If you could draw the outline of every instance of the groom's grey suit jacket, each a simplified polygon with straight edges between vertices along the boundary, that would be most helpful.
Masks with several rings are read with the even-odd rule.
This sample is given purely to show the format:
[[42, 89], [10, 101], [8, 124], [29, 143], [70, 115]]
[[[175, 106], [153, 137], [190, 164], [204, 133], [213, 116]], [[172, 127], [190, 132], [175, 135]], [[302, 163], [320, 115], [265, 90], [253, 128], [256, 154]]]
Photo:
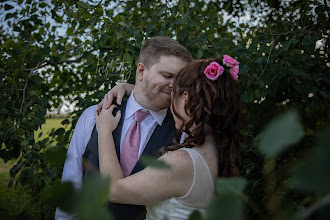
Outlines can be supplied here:
[[[173, 139], [175, 135], [175, 124], [171, 112], [168, 110], [165, 118], [161, 126], [157, 125], [144, 150], [142, 155], [156, 156], [155, 155], [161, 147], [169, 146], [173, 144]], [[97, 131], [95, 126], [94, 128], [91, 137], [85, 151], [83, 155], [83, 176], [84, 180], [95, 172], [99, 172], [98, 142], [98, 136]], [[135, 205], [127, 205], [123, 204], [109, 203], [108, 208], [112, 213], [113, 217], [117, 220], [121, 220], [144, 219], [146, 211], [145, 206]], [[117, 127], [113, 132], [113, 136], [118, 160], [120, 160], [120, 146], [121, 134], [123, 123], [125, 116], [126, 102], [124, 102], [114, 110], [114, 115], [119, 110], [121, 110], [121, 118], [119, 123]], [[145, 168], [143, 164], [139, 160], [133, 169], [132, 174], [138, 172]]]

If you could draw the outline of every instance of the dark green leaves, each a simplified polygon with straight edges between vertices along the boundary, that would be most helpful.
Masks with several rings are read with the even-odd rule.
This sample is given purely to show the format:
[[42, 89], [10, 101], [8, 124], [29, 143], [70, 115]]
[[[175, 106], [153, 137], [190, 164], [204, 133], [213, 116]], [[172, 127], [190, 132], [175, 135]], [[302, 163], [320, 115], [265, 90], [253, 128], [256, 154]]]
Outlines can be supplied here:
[[282, 47], [282, 51], [284, 51], [284, 52], [288, 50], [291, 44], [291, 40], [289, 41], [284, 42]]
[[208, 215], [207, 219], [215, 219], [234, 220], [238, 220], [243, 219], [243, 210], [244, 206], [243, 199], [243, 191], [247, 183], [247, 181], [243, 178], [219, 178], [216, 184], [216, 189], [217, 195], [208, 208]]
[[83, 1], [78, 1], [76, 4], [80, 7], [85, 8], [83, 9], [88, 9], [89, 8], [89, 4]]
[[229, 193], [231, 194], [235, 194], [240, 195], [243, 191], [247, 183], [247, 182], [245, 179], [241, 178], [236, 178], [232, 177], [234, 178], [221, 178], [217, 180], [216, 185], [216, 192], [220, 195]]
[[299, 164], [294, 170], [293, 174], [293, 178], [291, 180], [293, 185], [299, 189], [303, 191], [305, 190], [311, 192], [316, 193], [321, 196], [330, 193], [330, 176], [329, 172], [330, 164], [330, 131], [330, 127], [323, 130], [319, 138], [315, 149], [313, 153], [308, 156], [309, 160]]
[[298, 142], [304, 136], [304, 131], [299, 119], [297, 112], [293, 111], [290, 111], [285, 114], [280, 116], [275, 119], [269, 124], [267, 126], [264, 130], [259, 136], [260, 139], [258, 147], [263, 154], [269, 157], [274, 157], [283, 151], [288, 147]]
[[9, 10], [13, 9], [14, 7], [12, 5], [6, 4], [5, 3], [4, 7], [6, 11]]
[[55, 166], [60, 167], [64, 165], [64, 162], [66, 157], [66, 153], [65, 149], [55, 148], [51, 148], [46, 151], [46, 161]]
[[[325, 125], [329, 117], [329, 69], [326, 48], [315, 49], [316, 42], [328, 35], [328, 20], [323, 1], [313, 1], [312, 5], [304, 1], [288, 1], [278, 9], [278, 1], [227, 1], [223, 4], [215, 1], [178, 1], [174, 4], [164, 1], [52, 1], [18, 0], [16, 4], [13, 0], [2, 3], [3, 19], [0, 24], [1, 39], [0, 52], [0, 124], [0, 160], [8, 161], [14, 158], [19, 158], [20, 163], [12, 168], [10, 175], [22, 182], [35, 195], [46, 186], [59, 180], [72, 130], [63, 129], [74, 127], [83, 110], [97, 103], [117, 80], [122, 70], [115, 69], [123, 62], [128, 63], [132, 73], [135, 72], [139, 52], [144, 41], [153, 36], [166, 36], [176, 39], [190, 51], [194, 58], [209, 58], [227, 54], [236, 58], [241, 63], [238, 84], [244, 104], [243, 108], [245, 123], [244, 132], [249, 142], [240, 147], [243, 158], [242, 175], [248, 180], [249, 194], [263, 214], [271, 219], [282, 219], [275, 215], [289, 203], [297, 210], [319, 200], [305, 192], [321, 196], [329, 183], [323, 167], [329, 167], [325, 159], [316, 155], [327, 155], [326, 151], [305, 156], [312, 159], [309, 163], [300, 158], [304, 150], [312, 153], [314, 148], [319, 149], [313, 142], [319, 128]], [[64, 120], [50, 135], [44, 131], [39, 136], [33, 134], [45, 121], [47, 110], [51, 111], [65, 106], [63, 100], [77, 104], [71, 119]], [[236, 186], [237, 190], [229, 188], [224, 184], [219, 191], [232, 192], [222, 196], [224, 202], [229, 200], [231, 205], [223, 204], [221, 211], [215, 204], [212, 215], [216, 218], [228, 217], [220, 212], [231, 212], [237, 219], [243, 215], [232, 207], [241, 207], [242, 201], [239, 195], [241, 188]], [[26, 214], [36, 213], [33, 219], [45, 219], [53, 217], [55, 206], [47, 200], [34, 205], [20, 204], [20, 210], [27, 210]], [[256, 136], [271, 118], [293, 108], [299, 110], [304, 126], [304, 130], [294, 113], [275, 119], [257, 139]], [[303, 163], [294, 171], [295, 190], [299, 189], [302, 195], [298, 196], [287, 187], [288, 167], [294, 167], [301, 159]], [[149, 158], [141, 160], [148, 166], [167, 167], [162, 162]], [[253, 210], [248, 209], [244, 215], [245, 219], [257, 219]], [[242, 23], [241, 18], [247, 11], [250, 15], [248, 21]], [[130, 74], [129, 82], [135, 83], [135, 74]], [[191, 217], [195, 219], [201, 217], [195, 212]], [[227, 12], [230, 19], [224, 18], [223, 11]], [[33, 68], [35, 73], [28, 77]], [[287, 150], [290, 145], [296, 146]], [[38, 196], [33, 200], [40, 201]], [[53, 189], [62, 192], [66, 190]], [[235, 186], [236, 182], [228, 185]]]

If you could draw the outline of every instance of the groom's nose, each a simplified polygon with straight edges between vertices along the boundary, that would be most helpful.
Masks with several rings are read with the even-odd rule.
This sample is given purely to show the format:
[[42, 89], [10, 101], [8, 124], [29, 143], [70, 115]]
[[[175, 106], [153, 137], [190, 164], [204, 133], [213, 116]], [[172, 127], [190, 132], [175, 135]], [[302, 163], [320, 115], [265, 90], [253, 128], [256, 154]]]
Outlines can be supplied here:
[[169, 85], [169, 87], [172, 91], [173, 83], [174, 79], [171, 79]]

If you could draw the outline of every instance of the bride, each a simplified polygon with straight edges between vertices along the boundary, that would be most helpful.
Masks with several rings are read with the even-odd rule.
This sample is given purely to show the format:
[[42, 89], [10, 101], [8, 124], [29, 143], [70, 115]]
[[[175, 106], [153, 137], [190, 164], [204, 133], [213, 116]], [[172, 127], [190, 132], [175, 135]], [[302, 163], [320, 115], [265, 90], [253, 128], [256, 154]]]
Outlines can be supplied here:
[[[121, 116], [120, 111], [113, 115], [114, 105], [109, 108], [105, 108], [108, 102], [107, 94], [103, 102], [102, 111], [96, 114], [96, 126], [98, 133], [100, 173], [104, 176], [109, 176], [111, 180], [109, 191], [109, 200], [115, 203], [145, 205], [147, 210], [146, 219], [187, 219], [194, 210], [200, 210], [205, 216], [205, 209], [215, 195], [214, 185], [217, 177], [239, 176], [239, 144], [240, 134], [243, 124], [243, 118], [240, 105], [241, 101], [237, 84], [238, 62], [225, 54], [223, 59], [219, 58], [193, 61], [183, 68], [176, 76], [173, 83], [171, 111], [173, 115], [178, 135], [174, 145], [162, 148], [158, 159], [169, 165], [170, 169], [160, 169], [149, 167], [139, 172], [125, 178], [116, 153], [112, 133], [117, 126]], [[181, 144], [179, 141], [181, 132], [186, 132], [186, 138]]]

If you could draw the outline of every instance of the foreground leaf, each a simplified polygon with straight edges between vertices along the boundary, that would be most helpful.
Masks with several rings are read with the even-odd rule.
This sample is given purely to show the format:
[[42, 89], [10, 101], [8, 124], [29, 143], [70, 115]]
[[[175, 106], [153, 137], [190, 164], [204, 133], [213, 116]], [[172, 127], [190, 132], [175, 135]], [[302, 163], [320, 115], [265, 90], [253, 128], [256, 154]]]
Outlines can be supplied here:
[[275, 157], [289, 147], [289, 146], [294, 144], [301, 140], [304, 135], [304, 131], [299, 119], [297, 112], [293, 111], [289, 111], [283, 115], [279, 116], [268, 125], [259, 136], [260, 140], [259, 145], [259, 150], [265, 155], [271, 157]]

